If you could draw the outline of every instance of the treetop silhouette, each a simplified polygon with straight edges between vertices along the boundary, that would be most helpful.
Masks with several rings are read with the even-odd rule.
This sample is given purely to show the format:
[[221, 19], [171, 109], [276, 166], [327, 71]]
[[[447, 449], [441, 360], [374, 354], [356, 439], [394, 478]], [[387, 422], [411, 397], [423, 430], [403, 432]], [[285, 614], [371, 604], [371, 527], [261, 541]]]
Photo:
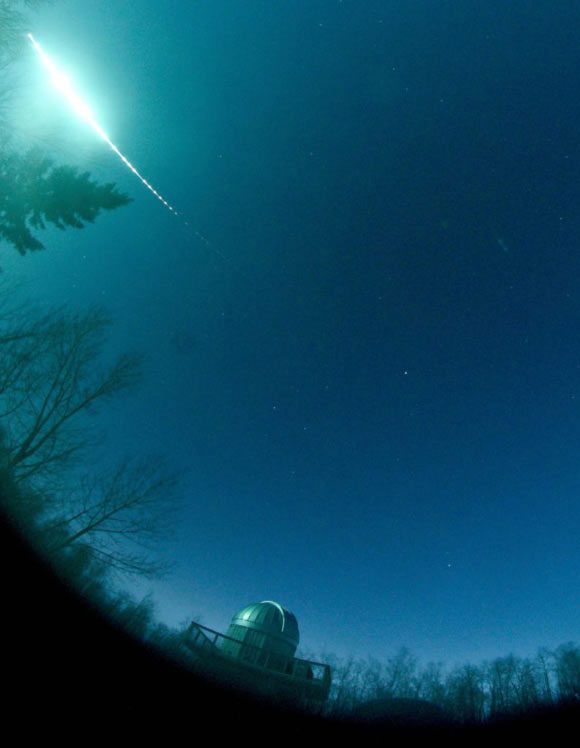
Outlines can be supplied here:
[[70, 227], [81, 229], [88, 223], [92, 223], [102, 211], [109, 211], [128, 204], [133, 200], [119, 191], [113, 183], [100, 184], [91, 178], [90, 172], [81, 172], [76, 167], [55, 164], [53, 160], [34, 148], [25, 154], [14, 152], [0, 153], [0, 238], [12, 244], [22, 256], [28, 251], [40, 250], [45, 247], [32, 231], [46, 229], [48, 224], [62, 230]]

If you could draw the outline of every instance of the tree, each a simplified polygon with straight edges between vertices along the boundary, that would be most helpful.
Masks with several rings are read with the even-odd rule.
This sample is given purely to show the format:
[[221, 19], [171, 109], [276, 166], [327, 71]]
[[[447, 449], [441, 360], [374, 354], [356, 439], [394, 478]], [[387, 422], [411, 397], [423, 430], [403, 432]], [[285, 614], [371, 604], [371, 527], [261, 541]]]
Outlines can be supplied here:
[[461, 722], [470, 723], [478, 723], [484, 720], [485, 715], [486, 697], [484, 685], [485, 680], [483, 669], [468, 663], [454, 669], [449, 675], [447, 682], [447, 710]]
[[507, 657], [497, 658], [485, 666], [484, 669], [489, 689], [489, 711], [490, 715], [507, 714], [514, 710], [517, 705], [516, 692], [516, 678], [520, 660], [513, 655], [508, 655]]
[[8, 294], [0, 295], [0, 415], [3, 427], [1, 444], [2, 468], [19, 490], [11, 493], [13, 506], [8, 507], [38, 546], [76, 577], [83, 588], [106, 573], [153, 576], [167, 567], [154, 558], [154, 546], [169, 530], [177, 504], [178, 476], [167, 469], [160, 458], [125, 459], [93, 476], [88, 475], [80, 460], [95, 440], [94, 430], [83, 417], [137, 381], [140, 371], [140, 357], [127, 354], [121, 355], [108, 366], [99, 366], [110, 321], [100, 308], [76, 314], [58, 309], [40, 315], [8, 301]]
[[322, 654], [319, 659], [331, 665], [333, 674], [331, 690], [326, 709], [327, 713], [335, 715], [343, 715], [351, 713], [364, 703], [381, 700], [418, 698], [421, 694], [421, 684], [417, 674], [417, 660], [406, 647], [401, 647], [396, 653], [384, 662], [372, 657], [365, 660], [351, 657], [344, 660], [332, 655]]
[[88, 172], [80, 173], [75, 167], [55, 164], [50, 158], [36, 148], [24, 154], [12, 151], [0, 153], [0, 238], [13, 245], [20, 254], [45, 248], [42, 242], [34, 235], [33, 230], [44, 229], [50, 224], [62, 230], [71, 227], [82, 229], [88, 223], [92, 223], [102, 211], [109, 211], [128, 204], [132, 199], [117, 190], [113, 183], [99, 184], [93, 180]]
[[534, 662], [528, 658], [519, 659], [516, 674], [516, 680], [514, 687], [516, 691], [517, 702], [519, 710], [526, 710], [538, 705], [541, 701], [540, 692], [540, 674]]
[[554, 652], [555, 668], [559, 694], [560, 699], [580, 701], [580, 648], [573, 641], [559, 646]]
[[326, 714], [334, 716], [345, 715], [361, 700], [361, 684], [360, 661], [351, 656], [346, 660], [328, 652], [323, 652], [320, 656], [315, 658], [329, 664], [332, 670], [332, 680], [330, 692], [325, 706]]
[[105, 604], [108, 614], [116, 623], [135, 636], [143, 640], [147, 640], [155, 627], [155, 607], [154, 602], [150, 593], [138, 602], [133, 599], [126, 591], [118, 593]]
[[140, 357], [129, 354], [119, 355], [111, 366], [99, 368], [98, 361], [103, 352], [105, 335], [111, 321], [100, 308], [78, 313], [57, 310], [41, 316], [28, 312], [21, 316], [12, 308], [0, 309], [0, 415], [4, 422], [7, 459], [16, 481], [46, 482], [55, 471], [61, 473], [91, 442], [88, 430], [80, 427], [79, 421], [83, 415], [96, 409], [98, 405], [125, 390], [137, 381], [140, 371]]
[[447, 691], [443, 664], [439, 662], [429, 662], [421, 671], [417, 679], [418, 696], [438, 705], [442, 705], [446, 703]]
[[156, 560], [153, 555], [157, 541], [169, 533], [177, 506], [177, 492], [180, 477], [166, 469], [161, 459], [144, 458], [137, 460], [124, 460], [107, 474], [91, 478], [84, 477], [45, 525], [44, 532], [49, 553], [66, 553], [81, 547], [88, 558], [97, 562], [109, 572], [149, 577], [157, 576], [167, 569], [167, 564]]
[[100, 184], [93, 180], [88, 172], [81, 172], [74, 166], [58, 164], [46, 153], [37, 148], [23, 152], [14, 146], [13, 129], [9, 115], [15, 90], [19, 87], [21, 75], [14, 75], [14, 63], [20, 59], [27, 48], [25, 32], [29, 29], [22, 7], [38, 5], [42, 0], [27, 0], [17, 1], [0, 0], [0, 70], [3, 74], [0, 90], [0, 240], [11, 244], [20, 254], [45, 248], [36, 233], [50, 224], [62, 230], [70, 227], [80, 229], [88, 223], [93, 223], [101, 212], [113, 210], [129, 203], [131, 199], [119, 191], [113, 183]]
[[406, 647], [401, 647], [396, 654], [389, 658], [386, 663], [384, 675], [384, 687], [385, 693], [397, 698], [413, 698], [417, 697], [417, 660]]

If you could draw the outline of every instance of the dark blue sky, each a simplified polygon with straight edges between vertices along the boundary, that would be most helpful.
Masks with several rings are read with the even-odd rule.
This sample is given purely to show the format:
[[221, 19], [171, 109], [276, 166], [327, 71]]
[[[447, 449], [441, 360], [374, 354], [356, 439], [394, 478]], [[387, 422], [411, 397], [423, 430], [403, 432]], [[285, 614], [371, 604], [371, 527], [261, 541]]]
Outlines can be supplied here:
[[177, 537], [164, 550], [176, 561], [175, 575], [154, 586], [160, 612], [170, 623], [198, 613], [206, 624], [223, 630], [236, 610], [252, 600], [277, 599], [297, 614], [305, 648], [382, 656], [405, 644], [423, 659], [474, 660], [555, 645], [578, 636], [580, 489], [580, 268], [579, 5], [575, 3], [382, 0], [233, 0], [99, 3], [61, 0], [36, 15], [32, 31], [86, 91], [110, 136], [163, 195], [212, 243], [210, 249], [164, 209], [47, 88], [33, 56], [21, 109], [34, 108], [37, 133], [59, 131], [62, 153], [129, 192], [136, 201], [81, 233], [51, 234], [44, 254], [4, 262], [41, 300], [105, 304], [116, 318], [115, 347], [147, 351], [147, 377], [140, 391], [105, 414], [111, 452], [164, 452], [189, 471], [186, 506]]

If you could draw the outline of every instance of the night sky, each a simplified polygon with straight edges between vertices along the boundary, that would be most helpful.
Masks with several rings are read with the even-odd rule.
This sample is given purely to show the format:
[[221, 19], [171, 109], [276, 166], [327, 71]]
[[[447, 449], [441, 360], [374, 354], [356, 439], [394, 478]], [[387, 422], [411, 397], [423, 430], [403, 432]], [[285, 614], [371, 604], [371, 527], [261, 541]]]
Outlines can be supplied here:
[[33, 15], [32, 31], [87, 95], [106, 131], [156, 188], [188, 218], [189, 229], [157, 202], [51, 89], [32, 51], [23, 64], [23, 84], [14, 124], [23, 137], [56, 143], [63, 159], [89, 169], [102, 181], [114, 181], [135, 200], [81, 232], [44, 232], [47, 251], [22, 258], [6, 246], [1, 253], [4, 272], [26, 280], [35, 300], [81, 307], [102, 302], [116, 320], [111, 350], [146, 352], [145, 383], [102, 415], [109, 455], [163, 453], [188, 472], [180, 527], [162, 551], [176, 563], [173, 575], [153, 585], [160, 618], [173, 625], [192, 615], [223, 631], [236, 610], [255, 600], [275, 599], [297, 614], [304, 650], [386, 657], [404, 644], [423, 660], [476, 661], [513, 652], [523, 655], [579, 637], [580, 536], [580, 3], [506, 0], [206, 0], [60, 1]]

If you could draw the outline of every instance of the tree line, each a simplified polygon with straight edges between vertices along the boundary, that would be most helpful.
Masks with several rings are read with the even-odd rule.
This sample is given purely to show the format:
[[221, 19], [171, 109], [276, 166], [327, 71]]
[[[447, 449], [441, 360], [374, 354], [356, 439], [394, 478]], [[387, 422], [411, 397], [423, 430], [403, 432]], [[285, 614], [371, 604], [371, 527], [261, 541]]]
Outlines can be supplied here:
[[329, 716], [339, 717], [354, 714], [365, 703], [398, 699], [424, 700], [439, 707], [443, 716], [457, 723], [477, 724], [492, 721], [500, 717], [524, 714], [543, 707], [569, 703], [580, 704], [580, 647], [572, 641], [551, 649], [541, 647], [534, 657], [521, 657], [511, 654], [478, 664], [465, 664], [447, 668], [441, 663], [420, 664], [416, 657], [405, 647], [384, 661], [373, 658], [340, 658], [323, 653], [318, 658], [331, 664], [333, 675], [332, 689], [325, 710]]

